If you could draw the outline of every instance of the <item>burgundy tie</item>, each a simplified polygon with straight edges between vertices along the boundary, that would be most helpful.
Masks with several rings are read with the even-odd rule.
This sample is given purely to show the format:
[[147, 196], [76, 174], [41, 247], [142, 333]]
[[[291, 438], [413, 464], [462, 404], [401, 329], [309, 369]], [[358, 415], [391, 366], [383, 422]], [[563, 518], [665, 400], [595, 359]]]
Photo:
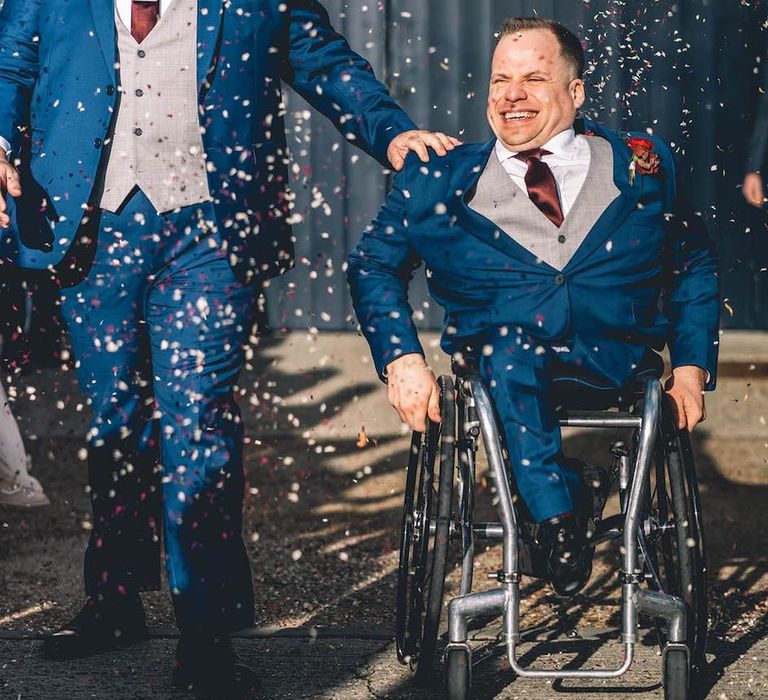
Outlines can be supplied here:
[[141, 43], [152, 30], [158, 21], [159, 13], [159, 0], [133, 0], [132, 4], [131, 19], [131, 33], [137, 42]]
[[564, 219], [554, 176], [548, 165], [541, 160], [542, 156], [551, 154], [543, 149], [537, 148], [518, 153], [515, 157], [526, 162], [528, 167], [525, 177], [525, 181], [530, 199], [555, 226], [560, 227]]

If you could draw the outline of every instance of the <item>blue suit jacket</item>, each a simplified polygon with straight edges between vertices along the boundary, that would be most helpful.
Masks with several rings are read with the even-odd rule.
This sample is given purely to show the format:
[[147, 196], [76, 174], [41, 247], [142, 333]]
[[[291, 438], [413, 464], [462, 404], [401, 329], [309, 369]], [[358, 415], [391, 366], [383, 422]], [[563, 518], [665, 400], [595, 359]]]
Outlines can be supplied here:
[[[343, 134], [386, 166], [387, 145], [398, 133], [415, 127], [373, 75], [370, 65], [351, 50], [346, 41], [331, 28], [326, 12], [316, 0], [199, 0], [197, 44], [200, 122], [209, 165], [209, 184], [219, 225], [236, 271], [243, 278], [269, 278], [293, 266], [293, 253], [288, 216], [286, 149], [281, 102], [281, 78], [290, 84], [315, 107], [330, 118]], [[105, 140], [116, 108], [116, 36], [113, 0], [6, 0], [0, 14], [0, 135], [11, 141], [15, 154], [21, 156], [24, 193], [13, 209], [11, 231], [0, 231], [0, 257], [39, 270], [59, 263], [71, 245], [84, 214], [87, 218]]]
[[458, 147], [448, 156], [425, 165], [410, 156], [379, 213], [348, 258], [348, 276], [357, 315], [381, 376], [386, 364], [403, 353], [422, 352], [407, 300], [407, 284], [416, 266], [424, 260], [431, 295], [445, 309], [442, 348], [452, 354], [504, 325], [553, 344], [573, 342], [591, 367], [620, 387], [628, 380], [647, 346], [659, 348], [669, 342], [673, 366], [692, 364], [705, 368], [710, 374], [709, 389], [714, 387], [717, 360], [719, 305], [716, 260], [704, 226], [677, 190], [674, 160], [663, 140], [651, 137], [661, 158], [661, 172], [655, 176], [638, 175], [630, 186], [628, 174], [631, 153], [623, 136], [588, 121], [584, 126], [598, 138], [608, 139], [614, 151], [614, 181], [620, 193], [598, 220], [562, 272], [541, 261], [466, 204], [494, 148], [495, 141]]

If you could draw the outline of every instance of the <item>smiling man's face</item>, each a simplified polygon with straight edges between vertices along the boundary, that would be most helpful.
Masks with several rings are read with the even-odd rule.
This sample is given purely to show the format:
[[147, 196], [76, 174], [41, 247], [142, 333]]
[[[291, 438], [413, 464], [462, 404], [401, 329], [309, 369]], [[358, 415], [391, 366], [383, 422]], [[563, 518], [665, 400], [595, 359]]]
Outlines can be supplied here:
[[574, 69], [561, 53], [559, 42], [553, 32], [547, 29], [533, 29], [504, 36], [497, 46], [493, 56], [487, 115], [493, 131], [506, 147], [517, 152], [540, 147], [557, 134], [571, 127], [575, 119], [577, 110], [584, 102], [584, 86], [582, 80], [576, 77]]

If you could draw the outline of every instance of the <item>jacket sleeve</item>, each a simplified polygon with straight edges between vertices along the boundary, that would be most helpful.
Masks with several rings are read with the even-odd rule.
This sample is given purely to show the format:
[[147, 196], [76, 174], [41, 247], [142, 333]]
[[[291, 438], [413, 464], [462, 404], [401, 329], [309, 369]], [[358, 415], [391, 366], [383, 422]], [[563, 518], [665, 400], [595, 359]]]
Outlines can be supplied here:
[[408, 164], [395, 178], [393, 187], [376, 217], [368, 227], [346, 261], [346, 271], [354, 306], [361, 329], [369, 344], [378, 375], [386, 381], [385, 369], [388, 363], [402, 355], [413, 353], [424, 355], [412, 317], [412, 311], [407, 298], [408, 284], [420, 262], [408, 239], [407, 203], [410, 196], [406, 183]]
[[[756, 107], [756, 115], [749, 143], [746, 167], [746, 172], [761, 172], [768, 154], [768, 93], [762, 91], [758, 96]], [[763, 74], [763, 91], [768, 90], [768, 61]]]
[[369, 63], [351, 49], [345, 39], [332, 28], [326, 11], [317, 0], [294, 0], [288, 3], [288, 45], [282, 65], [282, 78], [317, 109], [332, 121], [336, 127], [346, 138], [379, 161], [385, 167], [389, 167], [386, 151], [391, 141], [402, 132], [417, 128], [410, 118], [401, 110], [389, 94], [387, 88], [377, 80]]
[[670, 171], [670, 194], [668, 223], [670, 240], [670, 254], [667, 275], [665, 299], [665, 311], [670, 323], [669, 345], [672, 368], [687, 365], [697, 365], [708, 372], [706, 390], [713, 390], [716, 384], [717, 362], [719, 343], [719, 319], [720, 311], [718, 262], [714, 246], [709, 237], [701, 214], [695, 211], [676, 177], [676, 169], [671, 152], [664, 146], [666, 152], [665, 165]]
[[5, 0], [0, 11], [0, 134], [10, 145], [12, 153], [18, 153], [21, 143], [21, 130], [28, 122], [31, 95], [38, 77], [38, 37], [39, 15], [42, 0]]

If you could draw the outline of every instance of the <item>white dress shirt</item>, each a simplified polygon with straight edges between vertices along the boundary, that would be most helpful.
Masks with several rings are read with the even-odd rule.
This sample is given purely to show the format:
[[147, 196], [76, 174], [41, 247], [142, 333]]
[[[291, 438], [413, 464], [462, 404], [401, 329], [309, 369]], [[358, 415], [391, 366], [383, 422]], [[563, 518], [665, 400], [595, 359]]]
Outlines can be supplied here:
[[[590, 163], [591, 153], [586, 137], [576, 134], [572, 127], [558, 134], [541, 147], [551, 153], [542, 157], [542, 161], [548, 165], [555, 179], [564, 218], [568, 214], [585, 182]], [[517, 186], [528, 195], [525, 179], [528, 163], [515, 157], [517, 153], [506, 148], [498, 139], [496, 145], [496, 154], [502, 166]]]
[[[131, 30], [132, 0], [115, 0], [116, 15], [129, 31]], [[11, 146], [9, 142], [0, 135], [0, 148], [4, 149], [8, 158], [10, 156]], [[159, 10], [160, 17], [165, 12], [173, 0], [160, 0]]]
[[[115, 0], [115, 5], [118, 16], [128, 30], [131, 31], [131, 16], [132, 0]], [[160, 0], [159, 11], [161, 17], [172, 1], [172, 0]]]

